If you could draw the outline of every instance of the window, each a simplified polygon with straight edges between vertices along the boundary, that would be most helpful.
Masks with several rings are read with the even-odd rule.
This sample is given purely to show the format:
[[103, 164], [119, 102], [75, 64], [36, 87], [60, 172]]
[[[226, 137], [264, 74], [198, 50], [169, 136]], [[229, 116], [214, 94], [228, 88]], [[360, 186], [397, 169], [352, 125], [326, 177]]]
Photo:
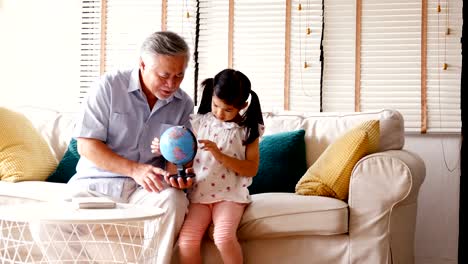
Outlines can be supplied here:
[[105, 50], [103, 54], [105, 58], [104, 72], [111, 71], [118, 68], [129, 68], [136, 67], [138, 64], [140, 46], [143, 40], [152, 32], [161, 30], [161, 24], [162, 6], [161, 1], [135, 0], [131, 1], [117, 0], [103, 0], [105, 6], [105, 15], [103, 27]]
[[[198, 60], [198, 79], [200, 84], [204, 79], [214, 77], [214, 75], [222, 69], [227, 68], [229, 65], [228, 61], [229, 41], [229, 31], [228, 27], [229, 23], [229, 0], [200, 0], [199, 3], [200, 8], [199, 15], [199, 23]], [[198, 95], [197, 102], [200, 102], [202, 93], [198, 90], [197, 97]]]
[[322, 64], [320, 59], [321, 55], [321, 44], [322, 34], [323, 12], [322, 1], [296, 1], [292, 1], [291, 14], [291, 39], [290, 43], [291, 47], [289, 54], [290, 58], [290, 71], [289, 84], [290, 88], [289, 101], [289, 110], [304, 112], [308, 111], [317, 112], [321, 111], [320, 101], [321, 103], [321, 78]]
[[324, 64], [322, 88], [322, 103], [323, 111], [330, 112], [347, 112], [355, 110], [355, 84], [356, 52], [356, 8], [355, 1], [331, 0], [327, 0], [324, 7], [324, 29], [323, 42]]
[[101, 40], [101, 1], [92, 1], [82, 0], [82, 11], [81, 40], [80, 47], [81, 45], [80, 66], [80, 84], [78, 100], [79, 104], [84, 101], [88, 90], [94, 80], [100, 76]]
[[421, 15], [421, 1], [413, 1], [393, 0], [384, 2], [377, 0], [367, 0], [362, 2], [360, 42], [361, 49], [360, 56], [360, 99], [358, 103], [362, 111], [378, 109], [384, 107], [399, 109], [405, 118], [406, 130], [418, 130], [421, 126], [421, 26], [422, 22]]
[[[428, 0], [427, 7], [427, 96], [427, 132], [461, 132], [461, 106], [460, 97], [462, 57], [461, 54], [462, 18], [463, 0], [438, 1], [434, 0]], [[444, 70], [444, 62], [448, 66]], [[438, 12], [438, 5], [440, 5], [440, 12]], [[449, 31], [447, 35], [447, 28]]]
[[[325, 111], [350, 111], [354, 109], [361, 111], [385, 108], [396, 108], [404, 115], [406, 131], [421, 132], [460, 132], [461, 127], [460, 106], [461, 48], [462, 0], [441, 1], [431, 0], [418, 1], [394, 0], [384, 2], [377, 0], [360, 0], [350, 3], [340, 0], [327, 0], [325, 4], [324, 56], [323, 93], [323, 107]], [[449, 35], [445, 34], [447, 26], [450, 30]], [[444, 62], [448, 67], [444, 70]]]
[[[129, 68], [138, 66], [139, 52], [140, 46], [145, 37], [152, 32], [161, 30], [165, 28], [176, 32], [185, 38], [191, 50], [193, 51], [194, 45], [196, 10], [195, 1], [167, 1], [161, 0], [157, 1], [141, 0], [82, 0], [82, 34], [80, 103], [84, 100], [85, 95], [92, 82], [104, 72], [119, 68]], [[194, 65], [192, 57], [187, 69], [185, 78], [181, 85], [187, 93], [193, 94], [194, 86]]]
[[[300, 1], [266, 0], [252, 2], [247, 0], [216, 0], [200, 0], [200, 24], [199, 63], [201, 79], [212, 77], [222, 69], [229, 67], [239, 70], [248, 76], [251, 81], [253, 90], [257, 92], [261, 101], [263, 111], [274, 111], [286, 109], [301, 111], [319, 111], [320, 93], [320, 74], [321, 70], [320, 55], [320, 45], [322, 25], [322, 6], [321, 1], [308, 1], [299, 7]], [[308, 35], [306, 29], [300, 30], [307, 25], [312, 30]], [[305, 62], [308, 66], [304, 67]]]
[[261, 101], [262, 111], [270, 111], [276, 109], [282, 109], [284, 100], [284, 86], [285, 44], [285, 26], [286, 20], [285, 1], [281, 0], [265, 0], [261, 1], [235, 0], [233, 8], [233, 34], [232, 67], [246, 74], [249, 78], [251, 82], [252, 88], [258, 95]]
[[182, 89], [190, 95], [194, 95], [194, 90], [196, 86], [194, 82], [195, 78], [195, 64], [193, 52], [194, 53], [196, 36], [195, 32], [196, 28], [197, 10], [195, 1], [187, 1], [167, 1], [167, 21], [165, 26], [167, 30], [176, 32], [183, 37], [189, 46], [190, 50], [192, 53], [188, 66], [186, 70], [184, 79], [180, 86]]
[[104, 71], [115, 67], [132, 66], [138, 58], [138, 49], [143, 37], [152, 31], [167, 29], [178, 33], [184, 37], [193, 52], [182, 87], [198, 103], [201, 97], [200, 82], [225, 68], [235, 68], [246, 74], [252, 82], [252, 88], [258, 93], [264, 111], [290, 110], [303, 112], [362, 111], [396, 107], [404, 116], [406, 130], [416, 132], [461, 132], [460, 104], [462, 0], [391, 0], [382, 2], [378, 0], [359, 0], [352, 2], [343, 0], [309, 1], [258, 0], [253, 2], [246, 0], [188, 0], [184, 1], [112, 0], [82, 0], [83, 12], [80, 101], [91, 81]]

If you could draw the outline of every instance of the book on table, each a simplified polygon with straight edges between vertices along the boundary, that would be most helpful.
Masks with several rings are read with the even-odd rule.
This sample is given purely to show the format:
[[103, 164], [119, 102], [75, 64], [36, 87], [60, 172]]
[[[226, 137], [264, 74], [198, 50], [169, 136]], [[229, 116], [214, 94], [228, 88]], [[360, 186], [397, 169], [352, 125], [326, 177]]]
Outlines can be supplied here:
[[72, 203], [74, 204], [76, 208], [83, 209], [111, 209], [116, 207], [116, 202], [106, 197], [75, 197], [77, 198], [72, 198]]

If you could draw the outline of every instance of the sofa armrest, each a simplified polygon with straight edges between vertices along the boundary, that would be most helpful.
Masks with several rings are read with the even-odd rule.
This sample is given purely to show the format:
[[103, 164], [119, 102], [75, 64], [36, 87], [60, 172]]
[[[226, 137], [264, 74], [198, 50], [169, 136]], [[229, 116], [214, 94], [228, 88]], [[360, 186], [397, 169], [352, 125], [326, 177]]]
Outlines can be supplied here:
[[425, 166], [423, 160], [415, 154], [404, 150], [390, 150], [369, 155], [360, 160], [354, 168], [351, 176], [348, 202], [349, 206], [350, 263], [414, 263], [414, 236], [418, 193], [425, 176]]

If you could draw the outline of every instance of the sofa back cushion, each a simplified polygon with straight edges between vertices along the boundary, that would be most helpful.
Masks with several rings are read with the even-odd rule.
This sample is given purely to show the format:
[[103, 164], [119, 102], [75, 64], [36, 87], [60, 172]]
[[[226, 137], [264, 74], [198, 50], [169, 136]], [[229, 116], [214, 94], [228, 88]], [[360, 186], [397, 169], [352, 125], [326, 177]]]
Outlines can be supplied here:
[[77, 143], [76, 139], [72, 138], [68, 146], [67, 150], [55, 170], [46, 180], [50, 182], [63, 183], [67, 183], [76, 172], [76, 167], [78, 162], [80, 158], [80, 154], [78, 152], [77, 147]]
[[356, 163], [363, 157], [376, 151], [378, 147], [379, 133], [379, 120], [369, 120], [349, 131], [332, 143], [327, 148], [312, 166], [307, 171], [299, 181], [296, 186], [296, 193], [303, 195], [316, 195], [332, 197], [342, 200], [347, 200], [348, 196], [350, 179], [352, 171]]
[[260, 161], [257, 174], [253, 179], [252, 184], [248, 187], [250, 194], [270, 192], [294, 192], [296, 183], [300, 179], [307, 169], [306, 165], [305, 154], [304, 129], [287, 132], [283, 132], [262, 137], [259, 145], [260, 157]]
[[14, 182], [23, 181], [44, 180], [56, 166], [56, 161], [50, 150], [48, 145], [31, 123], [24, 115], [6, 108], [0, 107], [0, 180]]
[[76, 113], [68, 112], [60, 112], [53, 110], [44, 108], [28, 106], [25, 106], [14, 109], [26, 116], [48, 144], [51, 151], [57, 161], [61, 161], [70, 141], [75, 120]]
[[[397, 110], [387, 109], [352, 113], [305, 113], [291, 112], [269, 113], [264, 113], [265, 131], [264, 136], [282, 132], [304, 129], [305, 133], [306, 153], [307, 167], [311, 166], [328, 146], [332, 142], [349, 130], [361, 122], [373, 119], [380, 120], [380, 128], [379, 151], [397, 149], [401, 149], [404, 145], [404, 123], [402, 115]], [[24, 114], [32, 123], [45, 139], [57, 161], [61, 160], [66, 150], [71, 139], [72, 130], [74, 125], [75, 113], [65, 113], [47, 109], [35, 107], [22, 107], [14, 110]]]
[[294, 112], [264, 113], [265, 131], [264, 136], [281, 132], [301, 129], [305, 130], [306, 155], [307, 167], [311, 166], [331, 143], [348, 131], [362, 122], [369, 120], [380, 120], [380, 134], [378, 151], [393, 150], [403, 149], [404, 143], [404, 121], [402, 116], [398, 111], [390, 109], [384, 109], [380, 110], [351, 113], [300, 113]]

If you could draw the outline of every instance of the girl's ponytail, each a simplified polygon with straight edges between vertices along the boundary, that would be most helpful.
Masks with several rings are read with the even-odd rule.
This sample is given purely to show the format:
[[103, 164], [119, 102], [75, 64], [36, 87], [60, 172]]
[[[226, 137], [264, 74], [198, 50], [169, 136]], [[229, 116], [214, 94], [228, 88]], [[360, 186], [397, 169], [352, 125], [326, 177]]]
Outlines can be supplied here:
[[246, 145], [251, 143], [256, 140], [259, 136], [259, 124], [263, 124], [263, 118], [260, 104], [259, 99], [256, 93], [252, 90], [250, 90], [250, 94], [251, 98], [250, 103], [246, 111], [242, 116], [244, 121], [243, 124], [247, 129], [247, 138], [244, 143]]
[[207, 78], [200, 84], [203, 88], [202, 98], [198, 110], [197, 114], [205, 114], [209, 112], [211, 112], [211, 104], [213, 93], [214, 82], [213, 78]]

